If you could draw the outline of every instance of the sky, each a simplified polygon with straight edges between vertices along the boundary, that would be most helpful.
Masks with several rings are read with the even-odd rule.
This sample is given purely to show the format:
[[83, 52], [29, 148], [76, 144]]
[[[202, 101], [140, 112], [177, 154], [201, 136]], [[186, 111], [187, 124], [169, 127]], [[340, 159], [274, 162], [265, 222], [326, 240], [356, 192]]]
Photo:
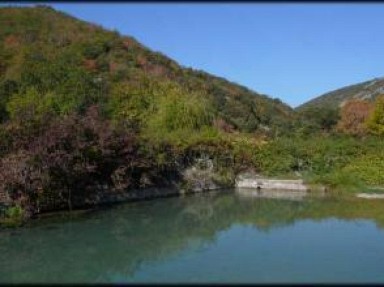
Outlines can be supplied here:
[[99, 24], [105, 28], [117, 30], [120, 34], [132, 36], [150, 49], [161, 52], [184, 66], [202, 70], [245, 86], [257, 92], [277, 98], [294, 107], [326, 92], [348, 85], [384, 76], [384, 3], [351, 4], [311, 3], [181, 3], [63, 3], [49, 2], [49, 5], [83, 20]]

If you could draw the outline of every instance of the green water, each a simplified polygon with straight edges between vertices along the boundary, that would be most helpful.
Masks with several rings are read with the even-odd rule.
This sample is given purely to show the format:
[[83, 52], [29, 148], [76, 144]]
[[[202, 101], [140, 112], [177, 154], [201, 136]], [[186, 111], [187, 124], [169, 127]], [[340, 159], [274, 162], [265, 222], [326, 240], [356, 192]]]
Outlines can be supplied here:
[[169, 282], [242, 283], [299, 283], [303, 282], [384, 283], [384, 201], [377, 200], [322, 198], [310, 198], [302, 201], [273, 199], [264, 199], [241, 196], [233, 192], [225, 192], [124, 204], [69, 218], [56, 217], [36, 220], [26, 227], [0, 231], [0, 283], [99, 283]]

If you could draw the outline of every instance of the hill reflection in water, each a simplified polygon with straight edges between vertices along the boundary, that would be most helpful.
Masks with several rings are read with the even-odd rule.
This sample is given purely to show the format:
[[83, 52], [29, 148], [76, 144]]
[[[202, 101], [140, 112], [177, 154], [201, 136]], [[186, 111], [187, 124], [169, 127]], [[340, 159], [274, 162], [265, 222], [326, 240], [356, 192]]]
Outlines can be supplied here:
[[[0, 282], [60, 283], [109, 282], [314, 282], [349, 282], [384, 281], [384, 276], [373, 266], [374, 262], [380, 267], [384, 261], [384, 247], [380, 247], [384, 233], [384, 201], [352, 198], [317, 198], [307, 197], [301, 200], [273, 199], [245, 196], [230, 191], [222, 193], [213, 193], [124, 204], [70, 218], [54, 218], [37, 220], [27, 227], [0, 231], [0, 250], [3, 259], [0, 264]], [[352, 270], [363, 270], [359, 264], [370, 266], [370, 270], [359, 274]], [[306, 270], [309, 262], [319, 270], [312, 274]], [[357, 258], [355, 251], [365, 245], [364, 253]], [[355, 263], [346, 264], [355, 258]]]

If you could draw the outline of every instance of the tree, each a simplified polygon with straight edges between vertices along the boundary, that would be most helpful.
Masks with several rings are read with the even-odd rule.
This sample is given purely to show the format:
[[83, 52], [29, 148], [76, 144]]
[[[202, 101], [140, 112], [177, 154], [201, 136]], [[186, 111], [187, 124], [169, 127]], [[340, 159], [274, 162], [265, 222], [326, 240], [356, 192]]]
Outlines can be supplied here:
[[349, 100], [341, 109], [341, 117], [337, 125], [336, 130], [343, 133], [357, 136], [361, 136], [367, 133], [367, 128], [365, 123], [373, 108], [372, 103], [364, 100]]
[[[338, 121], [340, 117], [340, 111], [338, 107], [326, 106], [318, 107], [316, 106], [314, 107], [311, 106], [297, 112], [295, 120], [293, 122], [293, 127], [298, 135], [308, 135], [320, 132], [329, 132], [333, 130]], [[290, 130], [289, 126], [290, 122], [285, 122], [287, 126], [286, 130]]]
[[168, 82], [158, 85], [158, 96], [155, 98], [156, 104], [155, 110], [151, 118], [148, 119], [148, 128], [163, 132], [170, 132], [178, 130], [198, 130], [205, 126], [209, 126], [212, 124], [214, 113], [212, 109], [212, 104], [209, 100], [207, 95], [201, 93], [184, 90], [181, 86]]
[[366, 125], [368, 129], [372, 134], [379, 135], [383, 135], [384, 133], [384, 95], [380, 95], [376, 100], [374, 106], [373, 112], [372, 112], [367, 120]]

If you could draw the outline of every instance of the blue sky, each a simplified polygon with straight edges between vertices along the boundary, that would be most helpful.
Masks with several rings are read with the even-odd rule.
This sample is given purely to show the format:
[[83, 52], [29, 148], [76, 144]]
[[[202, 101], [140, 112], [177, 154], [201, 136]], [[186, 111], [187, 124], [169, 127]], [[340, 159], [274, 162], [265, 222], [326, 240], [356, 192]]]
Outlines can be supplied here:
[[115, 29], [122, 34], [132, 36], [151, 49], [162, 52], [185, 66], [203, 70], [246, 86], [255, 91], [279, 98], [290, 105], [295, 106], [323, 93], [343, 86], [384, 76], [384, 4], [376, 3], [363, 4], [301, 3], [216, 3], [119, 3], [61, 3], [55, 4], [51, 2], [51, 6], [81, 19], [99, 24], [108, 29]]

